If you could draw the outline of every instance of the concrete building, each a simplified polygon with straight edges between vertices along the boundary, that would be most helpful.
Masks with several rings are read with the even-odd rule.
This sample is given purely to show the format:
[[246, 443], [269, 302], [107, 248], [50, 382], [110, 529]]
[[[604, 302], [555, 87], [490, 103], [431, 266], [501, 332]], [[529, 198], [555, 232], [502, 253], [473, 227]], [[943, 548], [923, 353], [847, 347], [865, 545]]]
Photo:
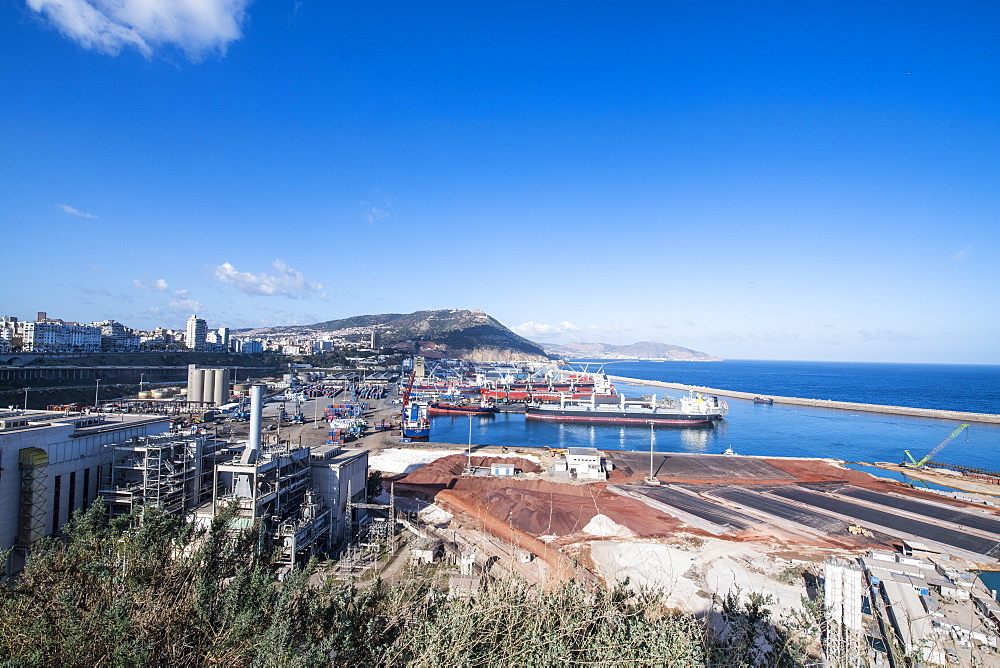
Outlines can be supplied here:
[[207, 345], [207, 324], [205, 320], [197, 317], [197, 315], [192, 315], [187, 321], [186, 325], [185, 344], [188, 349], [200, 351], [206, 349]]
[[566, 453], [566, 467], [569, 472], [575, 474], [578, 478], [595, 479], [606, 479], [607, 475], [602, 463], [601, 452], [595, 448], [589, 447], [569, 447]]
[[99, 322], [95, 322], [90, 325], [99, 328], [101, 333], [101, 351], [127, 352], [140, 350], [140, 337], [123, 324], [114, 320], [106, 320]]
[[58, 534], [74, 510], [86, 508], [97, 498], [99, 483], [111, 463], [111, 446], [133, 438], [165, 433], [169, 430], [169, 418], [162, 416], [143, 416], [121, 415], [110, 418], [100, 415], [71, 414], [47, 411], [0, 411], [0, 515], [0, 549], [14, 548], [5, 565], [6, 574], [20, 571], [33, 544], [43, 537]]
[[23, 324], [22, 333], [22, 349], [26, 352], [99, 352], [101, 348], [101, 329], [97, 327], [59, 321], [46, 320], [39, 322], [28, 322]]

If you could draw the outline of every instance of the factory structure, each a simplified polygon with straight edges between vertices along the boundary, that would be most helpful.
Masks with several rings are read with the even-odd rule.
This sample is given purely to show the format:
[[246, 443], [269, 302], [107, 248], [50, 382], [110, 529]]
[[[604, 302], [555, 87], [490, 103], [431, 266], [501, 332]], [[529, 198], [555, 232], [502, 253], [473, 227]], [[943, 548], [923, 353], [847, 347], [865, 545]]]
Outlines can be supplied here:
[[[100, 496], [112, 517], [125, 515], [142, 506], [155, 506], [206, 526], [218, 513], [234, 508], [233, 530], [260, 526], [279, 563], [292, 566], [313, 554], [332, 554], [368, 520], [365, 515], [368, 451], [331, 445], [304, 447], [272, 438], [266, 442], [262, 433], [263, 385], [251, 386], [251, 429], [247, 443], [232, 443], [197, 430], [174, 432], [167, 416], [82, 414], [53, 411], [0, 410], [0, 550], [11, 550], [0, 576], [20, 572], [34, 543], [47, 536], [58, 536], [74, 511], [89, 508]], [[202, 388], [210, 387], [214, 396], [220, 386], [228, 388], [228, 375], [199, 369]]]

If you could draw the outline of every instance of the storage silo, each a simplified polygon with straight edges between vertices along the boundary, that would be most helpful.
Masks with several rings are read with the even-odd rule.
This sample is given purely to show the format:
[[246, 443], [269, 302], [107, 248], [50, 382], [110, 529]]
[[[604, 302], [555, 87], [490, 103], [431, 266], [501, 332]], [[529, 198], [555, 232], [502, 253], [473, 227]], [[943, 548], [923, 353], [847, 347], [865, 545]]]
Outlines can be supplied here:
[[215, 387], [215, 379], [216, 369], [203, 369], [202, 372], [204, 374], [203, 379], [203, 388], [202, 401], [206, 403], [212, 402], [214, 399]]
[[203, 399], [203, 383], [204, 385], [203, 370], [197, 369], [196, 365], [189, 365], [189, 376], [187, 400], [190, 402], [201, 402]]
[[229, 369], [214, 369], [213, 380], [214, 380], [213, 397], [216, 407], [218, 407], [228, 403], [229, 395]]

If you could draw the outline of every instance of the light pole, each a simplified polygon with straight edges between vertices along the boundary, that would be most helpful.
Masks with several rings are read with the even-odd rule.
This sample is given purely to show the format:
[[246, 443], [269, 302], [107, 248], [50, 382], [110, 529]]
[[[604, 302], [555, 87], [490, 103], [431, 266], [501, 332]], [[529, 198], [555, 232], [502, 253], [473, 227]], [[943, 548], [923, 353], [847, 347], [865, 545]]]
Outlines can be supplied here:
[[472, 434], [472, 420], [473, 416], [471, 413], [469, 416], [468, 445], [468, 464], [467, 468], [471, 471], [471, 456]]
[[96, 380], [95, 395], [94, 408], [96, 412], [98, 408], [99, 383], [101, 382], [100, 377], [94, 380]]
[[26, 412], [27, 408], [27, 400], [29, 388], [24, 388], [24, 395], [25, 393], [24, 402], [24, 409]]
[[654, 477], [653, 460], [654, 432], [654, 422], [652, 420], [648, 421], [650, 427], [650, 463], [649, 476], [647, 479], [648, 484], [659, 484], [658, 480]]

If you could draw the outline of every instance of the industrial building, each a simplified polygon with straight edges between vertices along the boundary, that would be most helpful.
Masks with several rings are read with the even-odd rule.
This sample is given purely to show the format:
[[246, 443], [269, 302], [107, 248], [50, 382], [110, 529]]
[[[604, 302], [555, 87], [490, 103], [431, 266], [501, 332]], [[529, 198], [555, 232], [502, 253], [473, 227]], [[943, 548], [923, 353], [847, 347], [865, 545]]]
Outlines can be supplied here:
[[52, 411], [20, 411], [0, 410], [0, 549], [14, 548], [5, 565], [5, 574], [19, 571], [23, 567], [27, 553], [35, 542], [46, 536], [57, 535], [75, 510], [88, 507], [98, 496], [99, 480], [108, 473], [110, 446], [167, 432], [170, 425], [168, 418], [161, 416], [118, 415], [114, 417]]
[[196, 522], [206, 525], [225, 508], [236, 507], [236, 528], [249, 528], [257, 521], [273, 543], [278, 563], [294, 565], [312, 553], [330, 551], [358, 524], [365, 520], [364, 509], [353, 510], [352, 504], [365, 502], [369, 452], [365, 450], [344, 450], [336, 446], [298, 447], [279, 442], [265, 443], [261, 431], [263, 386], [253, 386], [250, 392], [251, 400], [249, 441], [244, 448], [217, 452], [205, 501], [192, 512]]
[[[82, 414], [53, 411], [0, 411], [0, 549], [14, 548], [5, 565], [5, 575], [21, 571], [32, 546], [41, 538], [58, 534], [75, 510], [88, 508], [99, 495], [104, 500], [111, 517], [129, 514], [138, 507], [154, 505], [170, 513], [184, 514], [196, 522], [207, 523], [226, 508], [236, 506], [235, 528], [247, 528], [259, 522], [264, 540], [270, 541], [279, 563], [294, 565], [314, 553], [330, 553], [366, 521], [367, 450], [346, 450], [339, 446], [299, 447], [276, 439], [265, 443], [262, 433], [263, 386], [251, 387], [251, 434], [247, 444], [232, 444], [199, 432], [171, 433], [169, 418], [163, 416]], [[207, 377], [213, 380], [212, 387], [228, 386], [228, 374], [202, 374], [202, 388]]]

